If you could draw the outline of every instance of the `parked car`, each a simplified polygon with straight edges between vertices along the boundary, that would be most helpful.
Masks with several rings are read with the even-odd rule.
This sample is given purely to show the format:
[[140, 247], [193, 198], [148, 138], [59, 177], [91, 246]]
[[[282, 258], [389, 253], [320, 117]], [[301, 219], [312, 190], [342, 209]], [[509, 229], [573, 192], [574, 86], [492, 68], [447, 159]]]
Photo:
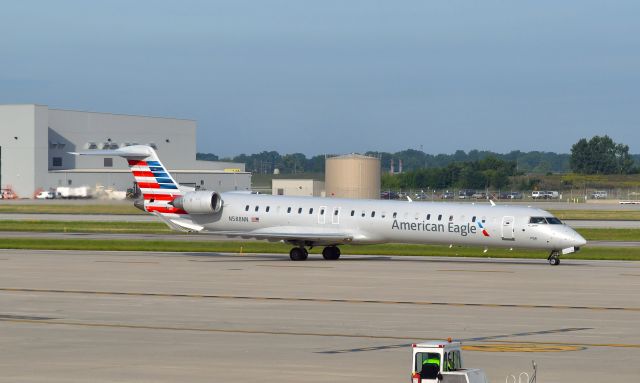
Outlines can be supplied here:
[[484, 192], [477, 192], [473, 194], [472, 194], [471, 198], [476, 199], [486, 199], [487, 197], [486, 193]]
[[0, 198], [3, 199], [16, 199], [18, 198], [16, 194], [10, 189], [1, 189], [0, 194]]
[[523, 199], [523, 194], [519, 192], [509, 192], [511, 193], [507, 193], [507, 198], [510, 199]]
[[55, 193], [51, 191], [41, 191], [34, 197], [37, 199], [54, 199], [55, 197]]
[[546, 191], [547, 199], [558, 199], [559, 197], [559, 192], [557, 191]]
[[431, 198], [428, 194], [424, 193], [416, 193], [414, 196], [416, 200], [427, 200]]
[[531, 197], [534, 199], [544, 199], [548, 198], [546, 193], [548, 192], [544, 191], [532, 191]]
[[385, 191], [380, 194], [380, 199], [397, 199], [399, 198], [398, 193], [389, 191]]
[[472, 197], [475, 193], [475, 190], [469, 189], [461, 189], [458, 194], [458, 198], [461, 199], [468, 199]]
[[454, 197], [454, 196], [453, 192], [450, 192], [448, 191], [441, 194], [440, 198], [443, 199], [453, 199]]
[[594, 199], [604, 199], [608, 198], [608, 192], [606, 191], [596, 191], [591, 194], [591, 198]]

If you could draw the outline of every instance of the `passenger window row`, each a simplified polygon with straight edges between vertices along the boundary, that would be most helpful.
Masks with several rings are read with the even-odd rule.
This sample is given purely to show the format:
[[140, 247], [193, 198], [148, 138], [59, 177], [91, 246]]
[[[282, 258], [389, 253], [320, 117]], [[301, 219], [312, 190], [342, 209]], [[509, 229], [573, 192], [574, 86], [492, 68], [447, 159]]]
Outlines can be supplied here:
[[[541, 217], [532, 217], [529, 223], [550, 223], [557, 224], [562, 223], [557, 218], [551, 217]], [[341, 209], [335, 208], [334, 211], [334, 216], [338, 216]], [[254, 212], [259, 212], [261, 207], [257, 204], [254, 208]], [[300, 206], [297, 210], [297, 214], [302, 214], [304, 209]], [[314, 213], [314, 208], [308, 208], [308, 214], [310, 215]], [[427, 212], [426, 217], [427, 222], [431, 220], [431, 214]], [[376, 211], [371, 211], [370, 217], [375, 219]], [[393, 220], [397, 218], [398, 214], [397, 212], [393, 212], [392, 216]], [[356, 212], [355, 210], [350, 210], [350, 216], [354, 217]], [[443, 215], [439, 214], [437, 217], [437, 221], [442, 221]], [[448, 219], [450, 223], [454, 220], [454, 216], [450, 215]], [[292, 207], [287, 207], [287, 212], [289, 215], [292, 211]], [[366, 213], [363, 209], [361, 212], [361, 217], [366, 217]], [[248, 212], [250, 209], [250, 205], [246, 205], [244, 210]], [[265, 212], [270, 212], [270, 206], [265, 206]], [[473, 216], [471, 222], [475, 223], [478, 217]], [[324, 215], [325, 209], [320, 209], [320, 215]], [[486, 217], [481, 218], [482, 223], [486, 223]], [[383, 212], [380, 216], [381, 218], [385, 218], [386, 214]], [[405, 217], [406, 219], [409, 213], [405, 213]], [[420, 215], [416, 214], [416, 219], [418, 219]]]

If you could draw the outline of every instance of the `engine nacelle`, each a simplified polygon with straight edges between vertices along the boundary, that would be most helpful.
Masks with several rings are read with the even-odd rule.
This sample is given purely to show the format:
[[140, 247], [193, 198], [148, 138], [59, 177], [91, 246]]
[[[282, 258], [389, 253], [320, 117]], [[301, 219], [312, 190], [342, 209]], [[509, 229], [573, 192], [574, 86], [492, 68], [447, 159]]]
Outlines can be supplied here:
[[175, 199], [172, 203], [174, 207], [185, 210], [188, 214], [211, 214], [220, 212], [222, 208], [223, 202], [220, 194], [214, 191], [194, 191], [185, 193], [184, 195]]

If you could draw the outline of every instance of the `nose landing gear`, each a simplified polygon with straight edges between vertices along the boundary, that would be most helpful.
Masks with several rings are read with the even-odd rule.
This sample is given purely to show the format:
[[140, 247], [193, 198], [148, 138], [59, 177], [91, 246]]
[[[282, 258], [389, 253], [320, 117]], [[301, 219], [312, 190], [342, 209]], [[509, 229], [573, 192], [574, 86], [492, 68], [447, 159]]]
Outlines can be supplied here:
[[553, 250], [549, 256], [548, 259], [550, 265], [555, 266], [559, 265], [560, 263], [560, 252], [556, 250]]

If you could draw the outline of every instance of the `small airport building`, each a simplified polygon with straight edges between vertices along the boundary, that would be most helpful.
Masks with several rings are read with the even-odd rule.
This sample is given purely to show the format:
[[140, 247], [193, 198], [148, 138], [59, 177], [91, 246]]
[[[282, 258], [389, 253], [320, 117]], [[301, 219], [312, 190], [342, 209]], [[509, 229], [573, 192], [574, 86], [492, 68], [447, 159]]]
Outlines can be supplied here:
[[196, 122], [192, 120], [53, 109], [44, 105], [26, 104], [22, 105], [0, 105], [0, 185], [4, 188], [10, 187], [21, 198], [32, 198], [38, 191], [54, 189], [61, 186], [103, 188], [124, 191], [135, 187], [135, 183], [124, 159], [119, 158], [84, 156], [73, 156], [69, 152], [117, 148], [138, 144], [149, 145], [157, 151], [161, 160], [179, 183], [207, 190], [225, 191], [238, 190], [251, 190], [251, 174], [245, 171], [245, 165], [241, 163], [203, 161], [196, 160]]

